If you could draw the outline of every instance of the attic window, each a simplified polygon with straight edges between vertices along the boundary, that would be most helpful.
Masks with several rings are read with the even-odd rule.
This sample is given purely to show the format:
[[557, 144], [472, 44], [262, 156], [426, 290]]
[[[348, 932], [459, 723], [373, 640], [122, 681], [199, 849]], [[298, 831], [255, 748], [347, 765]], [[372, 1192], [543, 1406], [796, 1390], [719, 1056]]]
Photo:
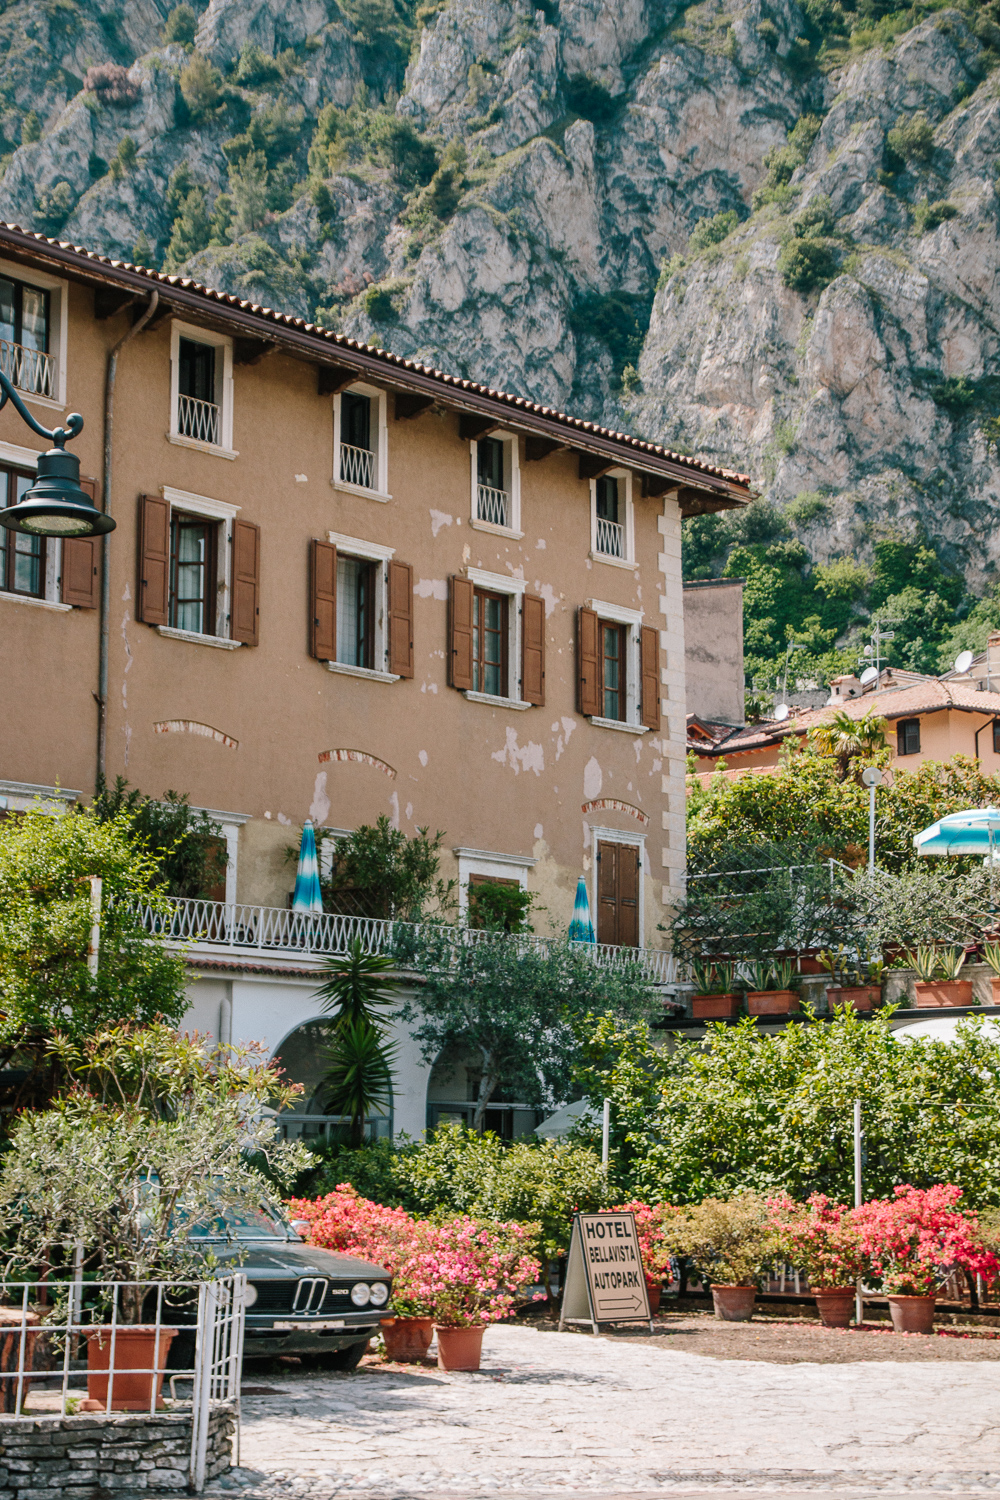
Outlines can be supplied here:
[[913, 718], [899, 721], [897, 725], [897, 753], [900, 756], [920, 753], [920, 722], [918, 718]]

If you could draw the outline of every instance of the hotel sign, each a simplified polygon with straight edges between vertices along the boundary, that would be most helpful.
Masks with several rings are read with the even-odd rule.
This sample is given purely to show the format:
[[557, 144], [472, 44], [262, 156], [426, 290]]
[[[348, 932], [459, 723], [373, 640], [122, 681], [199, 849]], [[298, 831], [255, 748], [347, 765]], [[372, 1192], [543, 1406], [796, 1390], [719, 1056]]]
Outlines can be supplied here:
[[567, 1323], [590, 1323], [596, 1333], [601, 1324], [636, 1321], [650, 1321], [650, 1310], [634, 1215], [630, 1212], [577, 1214], [574, 1219], [560, 1322], [560, 1327]]

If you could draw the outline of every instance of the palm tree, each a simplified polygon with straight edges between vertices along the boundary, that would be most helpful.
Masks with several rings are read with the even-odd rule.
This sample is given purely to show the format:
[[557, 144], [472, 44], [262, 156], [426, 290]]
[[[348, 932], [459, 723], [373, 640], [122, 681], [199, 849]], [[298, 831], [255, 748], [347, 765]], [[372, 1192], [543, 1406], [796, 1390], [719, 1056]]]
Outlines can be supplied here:
[[363, 1145], [365, 1120], [378, 1109], [385, 1107], [391, 1098], [396, 1048], [385, 1040], [386, 1009], [395, 1003], [396, 980], [387, 980], [388, 972], [394, 968], [394, 959], [364, 951], [360, 939], [353, 940], [346, 955], [329, 957], [324, 965], [324, 979], [317, 992], [323, 1009], [334, 1018], [332, 1038], [324, 1053], [328, 1067], [323, 1079], [329, 1112], [350, 1118], [350, 1142], [353, 1149]]
[[377, 1019], [377, 1012], [394, 1003], [396, 981], [387, 981], [386, 976], [395, 967], [395, 961], [390, 957], [365, 951], [359, 938], [355, 938], [344, 955], [331, 956], [325, 960], [322, 983], [316, 993], [324, 1010], [339, 1024], [344, 1020]]
[[887, 720], [871, 711], [857, 720], [844, 710], [839, 710], [811, 731], [810, 740], [813, 746], [820, 754], [833, 756], [838, 760], [840, 780], [845, 782], [851, 773], [851, 761], [856, 758], [873, 758], [879, 752], [889, 748]]

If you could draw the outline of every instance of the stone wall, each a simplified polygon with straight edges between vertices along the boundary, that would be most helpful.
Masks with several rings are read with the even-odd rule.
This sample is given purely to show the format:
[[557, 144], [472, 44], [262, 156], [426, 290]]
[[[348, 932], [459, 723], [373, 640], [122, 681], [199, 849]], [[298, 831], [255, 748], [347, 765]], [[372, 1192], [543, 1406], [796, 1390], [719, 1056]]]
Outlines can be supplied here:
[[[57, 1418], [26, 1418], [0, 1417], [0, 1500], [89, 1500], [104, 1500], [110, 1493], [143, 1491], [175, 1494], [187, 1491], [191, 1452], [191, 1413], [187, 1411], [150, 1414], [90, 1414]], [[206, 1476], [211, 1481], [230, 1467], [231, 1439], [235, 1426], [235, 1411], [227, 1404], [211, 1411]]]

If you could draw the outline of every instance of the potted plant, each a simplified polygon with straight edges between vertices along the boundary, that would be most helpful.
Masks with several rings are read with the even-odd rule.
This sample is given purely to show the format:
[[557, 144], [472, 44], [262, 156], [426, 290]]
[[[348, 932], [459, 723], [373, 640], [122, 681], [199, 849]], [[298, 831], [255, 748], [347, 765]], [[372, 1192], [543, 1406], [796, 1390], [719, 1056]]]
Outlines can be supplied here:
[[992, 1003], [1000, 1006], [1000, 943], [993, 942], [984, 944], [983, 949], [983, 957], [992, 971], [991, 987], [992, 993]]
[[634, 1216], [651, 1315], [655, 1315], [659, 1309], [664, 1278], [668, 1275], [674, 1251], [673, 1235], [668, 1231], [668, 1220], [672, 1221], [677, 1212], [670, 1204], [651, 1205], [641, 1201], [632, 1201], [599, 1211], [613, 1213], [630, 1212]]
[[936, 1290], [955, 1267], [993, 1282], [1000, 1268], [996, 1255], [984, 1245], [976, 1214], [963, 1212], [957, 1207], [963, 1191], [953, 1184], [940, 1184], [926, 1190], [906, 1184], [897, 1187], [891, 1199], [869, 1201], [849, 1214], [859, 1232], [859, 1243], [864, 1260], [866, 1281], [881, 1288], [887, 1294], [894, 1331], [927, 1334], [933, 1331]]
[[958, 947], [937, 948], [931, 947], [919, 947], [905, 953], [906, 964], [915, 971], [917, 978], [914, 986], [917, 1008], [933, 1008], [971, 1006], [973, 1002], [973, 986], [971, 980], [959, 980], [959, 975], [966, 959], [965, 949]]
[[737, 965], [730, 961], [694, 960], [691, 966], [696, 987], [692, 999], [692, 1016], [696, 1019], [736, 1019], [740, 1013], [741, 995], [736, 988]]
[[859, 1011], [870, 1012], [881, 999], [882, 980], [885, 968], [884, 960], [870, 951], [860, 947], [852, 958], [842, 945], [834, 953], [826, 949], [820, 956], [822, 964], [830, 975], [832, 983], [826, 990], [828, 1008], [832, 1012], [841, 1004], [850, 1006]]
[[815, 1298], [821, 1322], [828, 1327], [849, 1327], [855, 1307], [856, 1285], [863, 1268], [860, 1233], [847, 1205], [835, 1203], [824, 1194], [812, 1194], [806, 1203], [797, 1202], [783, 1193], [772, 1198], [770, 1204], [782, 1256], [807, 1276], [810, 1289]]
[[537, 1282], [541, 1269], [540, 1262], [529, 1252], [538, 1233], [538, 1225], [512, 1222], [482, 1222], [463, 1215], [440, 1224], [435, 1246], [419, 1258], [412, 1283], [419, 1298], [433, 1309], [439, 1366], [446, 1370], [479, 1370], [485, 1325], [509, 1316], [520, 1290]]
[[711, 1287], [715, 1317], [727, 1321], [747, 1321], [751, 1319], [760, 1280], [771, 1266], [778, 1248], [778, 1241], [767, 1199], [757, 1193], [745, 1193], [728, 1200], [709, 1198], [698, 1204], [678, 1209], [671, 1222], [670, 1231], [676, 1252], [688, 1257], [698, 1272]]
[[795, 987], [796, 981], [794, 961], [786, 959], [773, 959], [769, 961], [756, 961], [748, 967], [747, 1011], [749, 1015], [789, 1015], [798, 1010], [799, 998]]

